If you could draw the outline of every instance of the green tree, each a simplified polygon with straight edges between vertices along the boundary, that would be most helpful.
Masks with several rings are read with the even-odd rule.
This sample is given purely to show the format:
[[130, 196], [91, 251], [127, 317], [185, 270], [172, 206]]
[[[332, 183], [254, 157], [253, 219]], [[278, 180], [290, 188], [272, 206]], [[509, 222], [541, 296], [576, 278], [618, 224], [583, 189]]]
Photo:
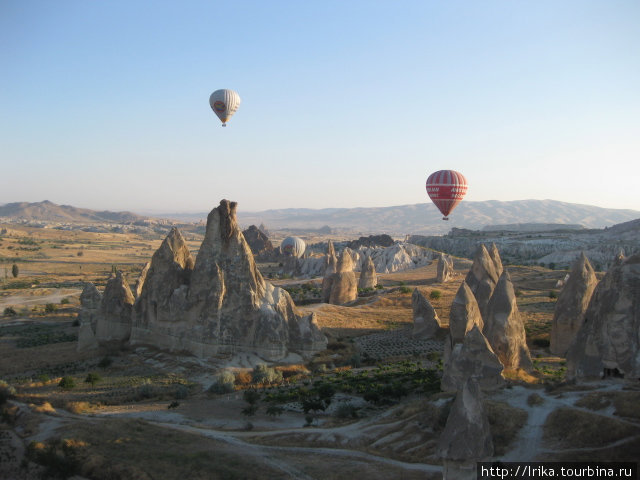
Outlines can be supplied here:
[[17, 278], [19, 274], [19, 268], [17, 264], [15, 262], [12, 266], [11, 273], [12, 271], [12, 276], [15, 278]]
[[58, 385], [62, 388], [66, 390], [72, 389], [75, 388], [75, 381], [72, 377], [68, 376], [64, 376], [60, 381]]
[[91, 383], [92, 386], [96, 386], [94, 385], [103, 379], [102, 378], [99, 374], [95, 373], [89, 373], [85, 379], [85, 383]]

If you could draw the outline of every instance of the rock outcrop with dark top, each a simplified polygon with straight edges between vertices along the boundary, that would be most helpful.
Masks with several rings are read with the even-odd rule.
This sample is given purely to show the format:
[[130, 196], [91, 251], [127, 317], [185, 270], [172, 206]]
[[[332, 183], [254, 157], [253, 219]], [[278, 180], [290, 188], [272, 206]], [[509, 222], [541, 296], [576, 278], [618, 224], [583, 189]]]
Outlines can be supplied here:
[[282, 360], [292, 352], [306, 356], [326, 347], [327, 341], [317, 326], [314, 314], [302, 316], [287, 292], [264, 281], [256, 266], [252, 253], [236, 222], [236, 203], [223, 200], [208, 216], [205, 237], [199, 251], [195, 264], [179, 232], [172, 231], [153, 258], [139, 301], [136, 305], [131, 340], [132, 344], [149, 344], [175, 351], [184, 350], [202, 357], [213, 356], [228, 356], [238, 352], [252, 352], [268, 360]]
[[437, 452], [443, 460], [443, 479], [448, 480], [469, 480], [476, 479], [476, 463], [490, 458], [494, 452], [492, 436], [481, 390], [476, 380], [470, 377], [465, 383], [463, 387], [457, 394], [444, 429], [439, 439]]
[[611, 375], [620, 376], [634, 380], [640, 379], [640, 253], [626, 259], [618, 258], [596, 287], [584, 316], [584, 322], [567, 354], [567, 374], [569, 378], [582, 379], [596, 378]]
[[529, 370], [533, 367], [529, 351], [526, 341], [526, 335], [523, 322], [518, 309], [514, 288], [508, 273], [505, 269], [500, 278], [487, 305], [487, 313], [484, 319], [484, 325], [483, 332], [489, 343], [505, 368], [513, 369], [518, 368]]
[[374, 263], [369, 256], [364, 262], [360, 275], [358, 283], [358, 289], [366, 289], [375, 288], [377, 284], [377, 276]]
[[245, 239], [249, 245], [254, 257], [267, 257], [274, 254], [274, 247], [266, 234], [260, 229], [254, 225], [252, 225], [242, 232]]
[[575, 338], [584, 320], [584, 315], [598, 281], [595, 272], [586, 256], [582, 253], [573, 265], [567, 281], [558, 298], [554, 313], [550, 338], [550, 351], [555, 355], [564, 356]]
[[415, 287], [412, 296], [413, 322], [413, 327], [412, 336], [416, 339], [430, 339], [439, 336], [442, 331], [440, 320], [435, 310], [426, 297]]

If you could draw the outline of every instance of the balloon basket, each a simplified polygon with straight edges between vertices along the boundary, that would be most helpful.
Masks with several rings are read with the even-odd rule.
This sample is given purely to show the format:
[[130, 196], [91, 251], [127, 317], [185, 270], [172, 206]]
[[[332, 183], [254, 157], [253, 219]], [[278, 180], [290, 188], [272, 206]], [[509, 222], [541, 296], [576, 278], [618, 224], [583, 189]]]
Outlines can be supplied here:
[[447, 217], [443, 217], [442, 220], [447, 221], [450, 219]]

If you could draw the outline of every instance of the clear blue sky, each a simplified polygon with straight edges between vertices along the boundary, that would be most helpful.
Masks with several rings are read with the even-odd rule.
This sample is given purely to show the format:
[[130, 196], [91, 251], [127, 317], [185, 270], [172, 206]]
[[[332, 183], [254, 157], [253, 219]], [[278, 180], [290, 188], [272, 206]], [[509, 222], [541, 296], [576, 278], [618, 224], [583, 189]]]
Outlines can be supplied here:
[[[640, 2], [636, 0], [435, 1], [316, 0], [278, 1], [61, 1], [5, 0], [0, 3], [0, 203], [47, 200], [87, 208], [162, 212], [207, 211], [222, 198], [234, 199], [244, 211], [272, 208], [386, 206], [428, 202], [423, 182], [431, 171], [450, 168], [464, 173], [470, 184], [467, 200], [551, 199], [616, 208], [640, 209]], [[235, 89], [243, 102], [227, 128], [222, 128], [207, 103], [211, 91], [221, 88]]]

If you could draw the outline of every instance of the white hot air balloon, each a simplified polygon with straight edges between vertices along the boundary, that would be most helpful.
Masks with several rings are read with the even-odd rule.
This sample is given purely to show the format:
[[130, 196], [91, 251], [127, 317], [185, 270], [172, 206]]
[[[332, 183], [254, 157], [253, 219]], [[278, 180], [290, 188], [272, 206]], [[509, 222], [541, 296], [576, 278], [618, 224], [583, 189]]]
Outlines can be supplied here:
[[281, 249], [282, 253], [286, 256], [294, 256], [300, 258], [303, 254], [306, 248], [306, 244], [301, 238], [297, 237], [286, 237], [281, 244]]
[[237, 92], [229, 89], [221, 89], [213, 92], [210, 97], [209, 102], [212, 109], [222, 122], [222, 126], [225, 127], [227, 122], [237, 110], [241, 102], [241, 100]]

